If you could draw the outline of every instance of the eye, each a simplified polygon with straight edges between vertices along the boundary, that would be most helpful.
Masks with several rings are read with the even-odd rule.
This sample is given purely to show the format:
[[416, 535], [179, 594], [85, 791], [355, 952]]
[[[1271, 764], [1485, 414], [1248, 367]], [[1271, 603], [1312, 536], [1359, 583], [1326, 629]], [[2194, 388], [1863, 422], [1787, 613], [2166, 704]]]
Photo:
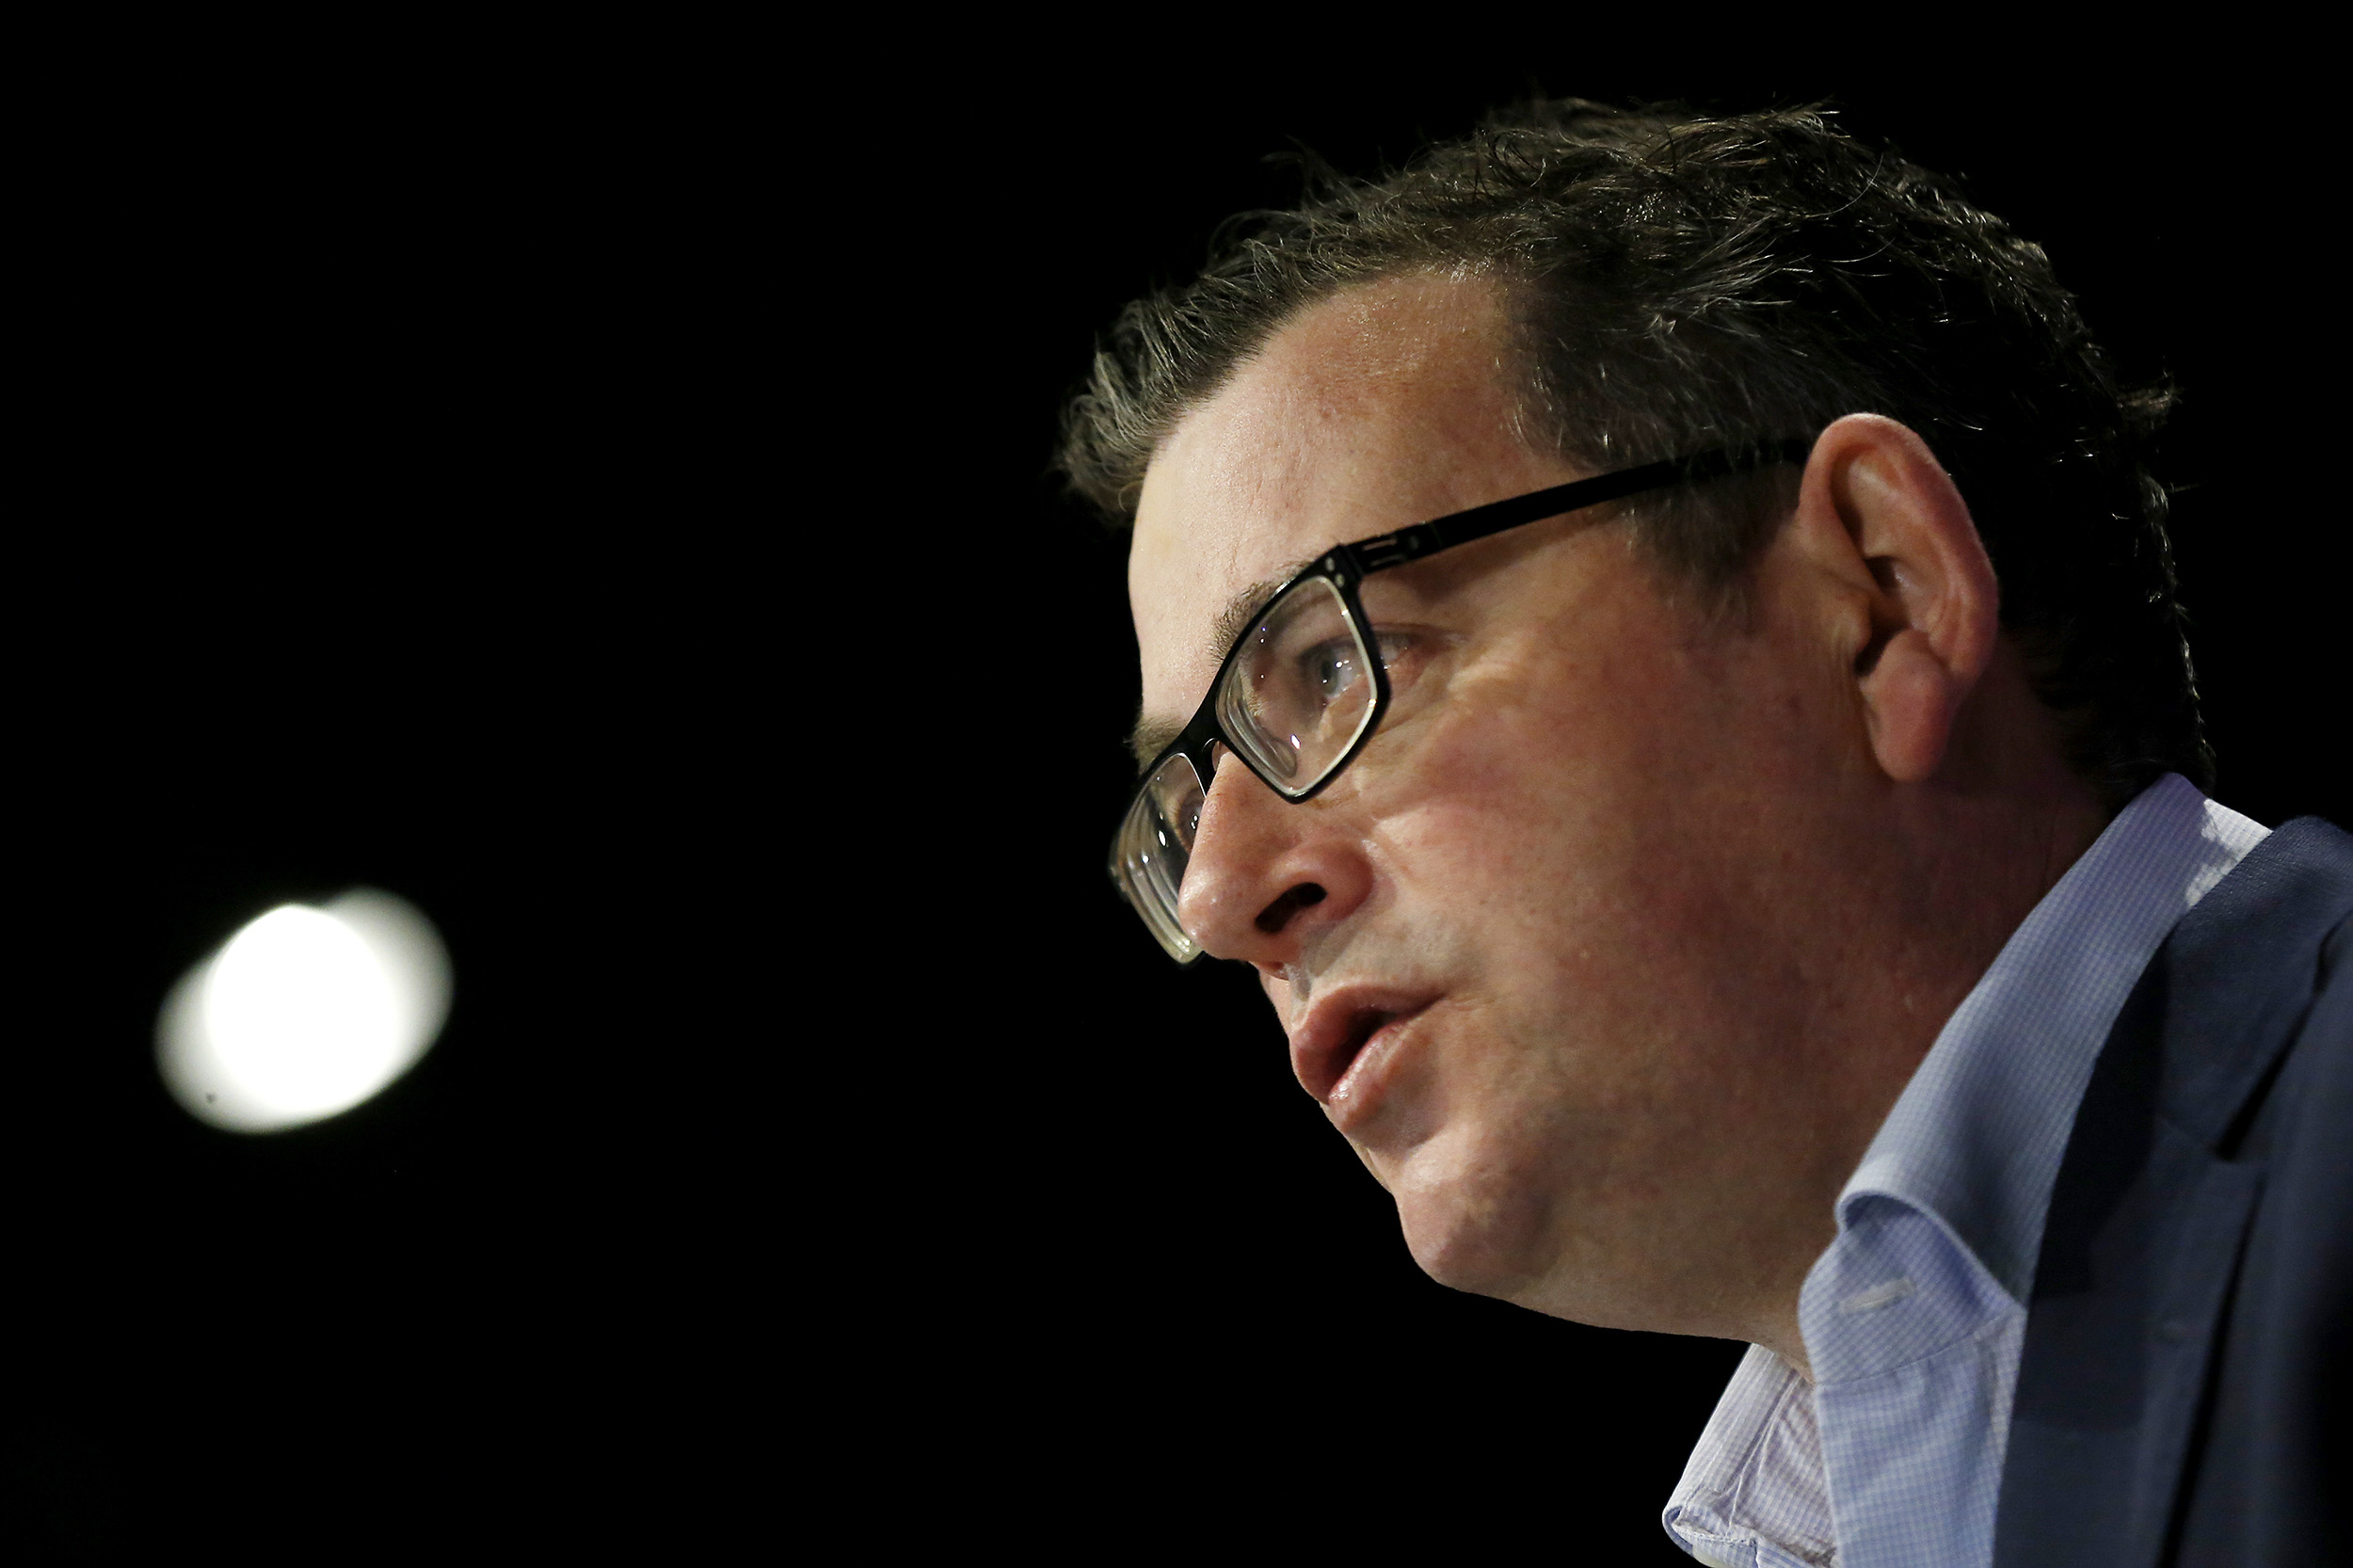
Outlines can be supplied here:
[[1360, 677], [1358, 662], [1353, 643], [1333, 640], [1308, 650], [1303, 659], [1303, 675], [1308, 687], [1327, 706], [1343, 694]]
[[[1335, 638], [1317, 645], [1302, 653], [1300, 666], [1305, 684], [1325, 707], [1341, 698], [1363, 675], [1360, 659], [1353, 639]], [[1389, 673], [1393, 689], [1411, 677], [1417, 639], [1408, 633], [1375, 631], [1375, 640], [1385, 670]]]

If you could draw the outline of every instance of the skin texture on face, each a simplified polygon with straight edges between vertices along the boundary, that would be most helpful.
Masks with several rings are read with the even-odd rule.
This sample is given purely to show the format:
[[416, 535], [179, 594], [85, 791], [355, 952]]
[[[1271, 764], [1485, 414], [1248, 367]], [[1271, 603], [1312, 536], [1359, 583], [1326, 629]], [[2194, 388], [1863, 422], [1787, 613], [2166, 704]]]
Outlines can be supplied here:
[[[1750, 615], [1728, 621], [1658, 576], [1625, 521], [1587, 513], [1532, 525], [1367, 580], [1366, 610], [1390, 640], [1394, 707], [1353, 767], [1314, 802], [1289, 806], [1228, 759], [1209, 792], [1179, 909], [1212, 955], [1253, 963], [1291, 1039], [1294, 1070], [1395, 1202], [1416, 1259], [1440, 1281], [1591, 1323], [1753, 1339], [1804, 1365], [1794, 1321], [1798, 1285], [1832, 1234], [1831, 1202], [1937, 1031], [2009, 933], [2103, 824], [2091, 792], [2059, 765], [2057, 735], [1995, 628], [1996, 589], [1964, 504], [1916, 437], [1883, 419], [1838, 423], [1816, 445], [1796, 515], [1759, 562]], [[1518, 440], [1499, 296], [1479, 281], [1417, 276], [1356, 287], [1301, 313], [1171, 434], [1147, 472], [1128, 568], [1148, 724], [1177, 725], [1199, 704], [1224, 648], [1214, 631], [1230, 603], [1332, 545], [1585, 475]]]

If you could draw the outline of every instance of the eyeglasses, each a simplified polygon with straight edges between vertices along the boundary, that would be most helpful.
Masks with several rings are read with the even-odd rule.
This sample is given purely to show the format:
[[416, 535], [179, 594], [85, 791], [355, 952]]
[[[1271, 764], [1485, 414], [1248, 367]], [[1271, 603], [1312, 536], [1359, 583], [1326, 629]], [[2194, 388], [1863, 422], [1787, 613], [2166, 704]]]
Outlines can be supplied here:
[[1642, 492], [1807, 459], [1812, 442], [1788, 439], [1750, 447], [1716, 449], [1558, 486], [1443, 517], [1398, 532], [1338, 545], [1277, 589], [1229, 648], [1200, 708], [1176, 740], [1152, 760], [1113, 839], [1110, 859], [1112, 879], [1166, 952], [1181, 965], [1193, 962], [1202, 951], [1178, 920], [1178, 896], [1221, 744], [1288, 803], [1305, 802], [1325, 788], [1360, 753], [1381, 723], [1391, 699], [1390, 679], [1357, 593], [1363, 578], [1503, 531]]

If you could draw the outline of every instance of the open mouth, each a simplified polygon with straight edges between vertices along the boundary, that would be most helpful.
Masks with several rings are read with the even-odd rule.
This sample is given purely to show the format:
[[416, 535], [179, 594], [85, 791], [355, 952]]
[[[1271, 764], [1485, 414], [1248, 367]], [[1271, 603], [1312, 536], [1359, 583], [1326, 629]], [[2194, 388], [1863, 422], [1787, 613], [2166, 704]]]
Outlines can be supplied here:
[[[1347, 1075], [1348, 1071], [1377, 1032], [1402, 1015], [1393, 1010], [1369, 1010], [1352, 1019], [1348, 1031], [1329, 1059], [1331, 1086], [1336, 1087]], [[1319, 1098], [1328, 1097], [1330, 1091], [1328, 1087]]]
[[1392, 994], [1365, 1000], [1365, 1004], [1354, 1004], [1338, 998], [1323, 1005], [1293, 1042], [1293, 1067], [1298, 1080], [1312, 1096], [1328, 1106], [1369, 1051], [1378, 1055], [1385, 1032], [1418, 1014], [1429, 1004], [1427, 999], [1409, 999]]

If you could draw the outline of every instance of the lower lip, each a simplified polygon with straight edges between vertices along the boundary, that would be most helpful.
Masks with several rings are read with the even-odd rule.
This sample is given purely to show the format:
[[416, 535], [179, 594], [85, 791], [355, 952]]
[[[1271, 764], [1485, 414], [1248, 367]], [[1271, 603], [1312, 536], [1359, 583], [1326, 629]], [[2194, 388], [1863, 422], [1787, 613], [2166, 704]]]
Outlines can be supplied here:
[[1327, 1115], [1336, 1128], [1344, 1132], [1374, 1114], [1385, 1094], [1389, 1066], [1401, 1048], [1401, 1040], [1412, 1024], [1427, 1010], [1426, 1006], [1393, 1018], [1369, 1036], [1328, 1096], [1325, 1104]]

